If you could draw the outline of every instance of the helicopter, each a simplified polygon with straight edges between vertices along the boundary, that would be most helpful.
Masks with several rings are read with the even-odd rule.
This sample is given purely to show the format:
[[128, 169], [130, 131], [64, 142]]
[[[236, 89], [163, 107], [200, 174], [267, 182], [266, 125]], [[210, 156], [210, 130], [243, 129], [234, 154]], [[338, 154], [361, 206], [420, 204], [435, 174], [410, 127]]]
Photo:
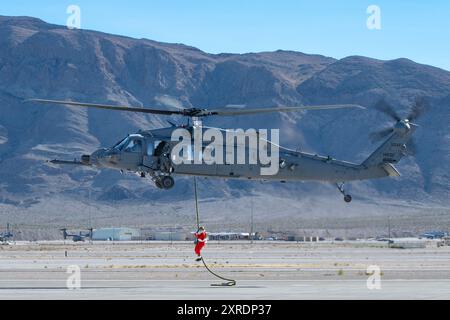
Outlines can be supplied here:
[[[150, 177], [158, 189], [170, 190], [175, 184], [173, 176], [182, 175], [256, 180], [293, 181], [317, 181], [333, 183], [344, 197], [344, 201], [348, 203], [352, 201], [352, 196], [346, 192], [344, 187], [346, 182], [400, 176], [394, 165], [403, 157], [408, 155], [409, 148], [414, 149], [411, 138], [418, 125], [413, 122], [427, 109], [423, 99], [416, 99], [408, 116], [402, 119], [384, 99], [375, 104], [375, 108], [392, 118], [395, 122], [393, 126], [371, 135], [373, 140], [385, 139], [381, 145], [361, 163], [354, 163], [335, 159], [329, 156], [318, 155], [282, 147], [260, 135], [260, 131], [251, 133], [260, 142], [266, 142], [265, 148], [277, 153], [276, 163], [263, 163], [258, 155], [255, 162], [235, 163], [220, 163], [213, 161], [208, 163], [199, 155], [200, 162], [176, 162], [178, 156], [173, 152], [180, 142], [178, 138], [173, 140], [174, 131], [183, 130], [189, 134], [189, 146], [181, 151], [184, 160], [197, 157], [192, 135], [199, 132], [202, 136], [211, 128], [227, 134], [230, 130], [203, 126], [200, 119], [212, 116], [240, 116], [279, 112], [296, 112], [308, 110], [323, 110], [353, 108], [358, 110], [366, 108], [355, 104], [345, 104], [310, 106], [262, 108], [224, 108], [211, 110], [199, 108], [183, 108], [176, 110], [153, 109], [149, 108], [42, 99], [30, 99], [26, 102], [127, 112], [164, 115], [178, 115], [193, 120], [186, 125], [176, 125], [171, 122], [171, 127], [140, 131], [130, 134], [111, 147], [98, 149], [89, 155], [82, 155], [80, 159], [71, 161], [54, 159], [48, 162], [59, 165], [76, 165], [115, 169], [124, 172], [134, 172], [143, 178]], [[262, 169], [275, 165], [276, 171], [271, 175], [262, 174]], [[246, 154], [246, 160], [250, 158], [251, 148], [245, 145], [242, 149]], [[205, 151], [209, 146], [202, 140], [200, 147], [200, 153]], [[222, 159], [231, 151], [222, 149], [214, 153], [221, 153]], [[235, 145], [231, 150], [233, 158], [240, 147]]]

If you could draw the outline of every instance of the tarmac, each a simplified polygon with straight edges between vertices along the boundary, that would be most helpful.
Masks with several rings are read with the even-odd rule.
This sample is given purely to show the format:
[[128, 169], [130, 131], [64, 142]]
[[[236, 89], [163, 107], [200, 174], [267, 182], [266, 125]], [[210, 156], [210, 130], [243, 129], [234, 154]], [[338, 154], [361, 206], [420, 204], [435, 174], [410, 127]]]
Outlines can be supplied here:
[[0, 299], [175, 299], [179, 300], [230, 299], [236, 300], [255, 299], [450, 299], [450, 246], [437, 247], [435, 242], [429, 242], [426, 248], [410, 249], [394, 249], [381, 242], [373, 241], [359, 241], [330, 243], [274, 242], [257, 241], [253, 243], [232, 241], [224, 242], [210, 241], [204, 251], [204, 259], [213, 271], [225, 277], [236, 280], [236, 287], [218, 286], [225, 281], [216, 278], [205, 269], [202, 263], [194, 261], [193, 244], [189, 242], [83, 242], [79, 243], [57, 241], [53, 242], [19, 242], [0, 246]]

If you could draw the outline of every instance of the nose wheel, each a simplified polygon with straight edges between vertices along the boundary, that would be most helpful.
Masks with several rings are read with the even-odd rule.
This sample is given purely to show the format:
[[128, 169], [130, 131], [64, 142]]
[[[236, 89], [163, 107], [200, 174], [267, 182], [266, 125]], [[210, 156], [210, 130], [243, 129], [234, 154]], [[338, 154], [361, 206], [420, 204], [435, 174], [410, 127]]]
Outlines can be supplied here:
[[170, 176], [160, 176], [155, 178], [155, 184], [159, 189], [163, 189], [167, 190], [173, 188], [173, 187], [175, 183], [174, 179]]
[[170, 176], [163, 176], [161, 179], [161, 183], [164, 189], [171, 189], [174, 185], [175, 184], [174, 179]]
[[344, 201], [348, 203], [349, 203], [353, 200], [352, 199], [351, 195], [348, 194], [344, 196]]
[[346, 193], [344, 187], [345, 184], [343, 183], [336, 183], [336, 185], [338, 189], [344, 196], [344, 200], [346, 203], [350, 203], [352, 201], [352, 197], [351, 195]]

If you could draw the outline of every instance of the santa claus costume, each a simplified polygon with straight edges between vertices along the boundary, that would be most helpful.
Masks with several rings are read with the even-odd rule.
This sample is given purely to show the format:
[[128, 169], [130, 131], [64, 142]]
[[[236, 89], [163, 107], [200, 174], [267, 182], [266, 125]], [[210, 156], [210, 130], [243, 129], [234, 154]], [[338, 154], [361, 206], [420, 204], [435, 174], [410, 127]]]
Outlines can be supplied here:
[[201, 251], [202, 249], [205, 245], [207, 241], [207, 234], [204, 227], [199, 227], [199, 230], [194, 234], [196, 238], [196, 241], [195, 252], [198, 257], [196, 260], [196, 261], [200, 261], [202, 259], [201, 255]]

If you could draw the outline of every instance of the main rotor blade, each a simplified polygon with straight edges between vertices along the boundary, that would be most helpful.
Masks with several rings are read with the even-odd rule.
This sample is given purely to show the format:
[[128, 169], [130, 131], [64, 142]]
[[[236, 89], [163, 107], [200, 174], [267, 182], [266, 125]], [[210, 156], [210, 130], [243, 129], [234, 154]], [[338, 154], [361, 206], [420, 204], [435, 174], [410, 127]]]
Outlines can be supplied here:
[[24, 102], [35, 102], [40, 103], [55, 104], [71, 106], [81, 107], [102, 109], [119, 111], [123, 111], [145, 113], [152, 114], [171, 115], [176, 114], [183, 115], [186, 113], [181, 110], [173, 110], [175, 111], [168, 110], [152, 109], [133, 107], [119, 106], [100, 104], [86, 103], [70, 101], [47, 100], [43, 99], [29, 99]]
[[93, 108], [120, 111], [135, 112], [152, 114], [171, 115], [178, 115], [194, 117], [203, 117], [215, 115], [222, 116], [233, 116], [259, 114], [277, 112], [296, 112], [306, 110], [338, 109], [351, 108], [366, 109], [360, 105], [350, 104], [324, 105], [314, 106], [284, 107], [262, 108], [253, 109], [249, 108], [242, 109], [238, 108], [227, 108], [212, 110], [194, 108], [179, 110], [169, 110], [153, 109], [122, 106], [107, 105], [103, 104], [86, 103], [71, 101], [48, 100], [44, 99], [29, 99], [24, 102], [32, 102], [54, 104], [81, 107]]
[[366, 109], [360, 105], [352, 104], [337, 104], [335, 105], [324, 105], [310, 106], [288, 107], [259, 108], [251, 109], [253, 108], [240, 109], [232, 108], [228, 109], [226, 108], [222, 109], [210, 110], [205, 111], [210, 115], [227, 116], [252, 115], [250, 114], [260, 114], [276, 112], [297, 112], [307, 110], [339, 109], [350, 108]]
[[387, 115], [392, 118], [397, 122], [401, 120], [401, 118], [396, 112], [393, 107], [389, 104], [383, 99], [380, 99], [375, 105], [375, 109]]

